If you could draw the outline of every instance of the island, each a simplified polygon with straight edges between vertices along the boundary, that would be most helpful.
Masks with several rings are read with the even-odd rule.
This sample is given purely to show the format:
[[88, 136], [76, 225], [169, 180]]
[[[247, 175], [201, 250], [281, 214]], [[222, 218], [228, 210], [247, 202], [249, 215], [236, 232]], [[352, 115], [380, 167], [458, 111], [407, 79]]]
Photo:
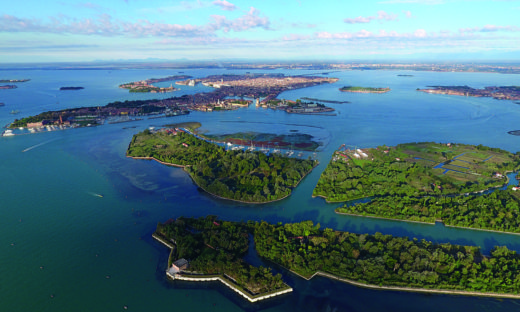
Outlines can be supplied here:
[[270, 268], [255, 268], [240, 259], [247, 252], [249, 235], [253, 236], [255, 248], [261, 258], [284, 268], [305, 279], [310, 279], [317, 275], [348, 283], [356, 286], [380, 290], [409, 291], [426, 293], [513, 298], [520, 298], [520, 279], [513, 277], [520, 276], [520, 255], [504, 246], [495, 246], [488, 255], [483, 254], [478, 247], [438, 243], [377, 233], [373, 235], [349, 233], [321, 227], [311, 221], [275, 225], [265, 222], [231, 222], [219, 220], [214, 216], [203, 218], [179, 218], [158, 224], [154, 237], [171, 249], [167, 275], [176, 279], [195, 281], [219, 280], [250, 301], [286, 291], [290, 289], [281, 279], [281, 275], [272, 276]]
[[175, 88], [171, 85], [165, 88], [163, 87], [158, 87], [151, 85], [153, 83], [178, 80], [183, 79], [189, 78], [192, 76], [184, 75], [179, 75], [175, 76], [170, 76], [162, 78], [152, 78], [150, 79], [122, 84], [118, 88], [129, 89], [129, 92], [154, 93], [161, 93], [177, 91], [180, 89]]
[[456, 95], [460, 96], [483, 97], [491, 97], [495, 99], [504, 100], [520, 100], [520, 86], [494, 86], [486, 87], [482, 89], [477, 89], [467, 86], [428, 86], [429, 89], [417, 89], [417, 91], [433, 94], [437, 94]]
[[60, 91], [73, 90], [81, 90], [85, 88], [83, 87], [60, 87]]
[[[163, 99], [120, 101], [113, 102], [103, 106], [83, 107], [44, 112], [35, 116], [31, 116], [16, 120], [7, 127], [11, 129], [19, 128], [40, 129], [45, 125], [67, 127], [72, 126], [77, 127], [101, 125], [108, 119], [109, 123], [122, 121], [127, 122], [141, 119], [136, 116], [168, 117], [186, 114], [190, 111], [200, 111], [207, 112], [233, 110], [250, 105], [252, 101], [243, 99], [243, 97], [254, 97], [258, 105], [274, 100], [281, 103], [277, 108], [292, 113], [300, 113], [304, 114], [313, 113], [329, 113], [335, 110], [319, 104], [299, 102], [292, 105], [284, 100], [275, 100], [280, 93], [289, 90], [314, 86], [326, 83], [335, 83], [338, 78], [331, 78], [307, 76], [285, 76], [281, 74], [260, 74], [249, 75], [215, 75], [202, 79], [205, 84], [211, 84], [215, 89], [211, 92], [206, 92]], [[173, 76], [148, 80], [145, 83], [166, 79], [176, 79], [189, 76]], [[226, 83], [219, 86], [218, 81]], [[260, 103], [259, 97], [264, 97]]]
[[194, 135], [189, 129], [175, 128], [165, 128], [154, 131], [146, 130], [133, 136], [127, 151], [127, 157], [138, 159], [147, 159], [159, 161], [163, 164], [181, 167], [186, 171], [200, 188], [216, 197], [241, 202], [254, 204], [271, 202], [286, 198], [305, 176], [317, 165], [317, 161], [283, 157], [277, 154], [267, 155], [261, 152], [253, 152], [241, 150], [226, 150], [221, 146], [207, 141]]
[[90, 107], [82, 107], [53, 111], [44, 112], [37, 115], [14, 120], [7, 128], [12, 129], [18, 128], [39, 129], [48, 127], [59, 127], [63, 128], [92, 126], [101, 125], [106, 121], [110, 123], [129, 122], [143, 119], [137, 116], [152, 116], [148, 118], [170, 117], [188, 114], [190, 112], [183, 107], [174, 104], [169, 105], [161, 100], [140, 100], [128, 101], [122, 102], [118, 101], [110, 103], [104, 106]]
[[30, 79], [0, 79], [0, 83], [20, 83], [30, 81]]
[[361, 93], [385, 93], [390, 91], [390, 88], [380, 88], [368, 87], [350, 86], [345, 86], [339, 89], [342, 92]]
[[286, 111], [287, 113], [304, 114], [308, 114], [326, 116], [336, 116], [335, 112], [334, 114], [335, 109], [328, 107], [323, 104], [312, 102], [305, 102], [298, 99], [296, 101], [281, 99], [272, 99], [267, 101], [262, 101], [262, 103], [257, 103], [257, 106], [262, 106], [260, 107]]
[[19, 88], [15, 85], [2, 85], [0, 86], [0, 90], [2, 89], [6, 90], [7, 89], [14, 89]]
[[312, 195], [326, 198], [329, 202], [338, 202], [371, 197], [377, 197], [393, 195], [415, 197], [424, 196], [457, 195], [467, 193], [478, 192], [504, 185], [507, 181], [506, 173], [520, 169], [520, 156], [497, 148], [492, 148], [480, 145], [476, 146], [461, 144], [424, 142], [400, 144], [394, 147], [381, 146], [376, 148], [362, 149], [354, 147], [349, 149], [345, 144], [335, 152], [329, 164], [322, 174]]
[[180, 217], [176, 219], [171, 219], [164, 223], [159, 223], [153, 237], [171, 249], [166, 274], [172, 279], [198, 282], [219, 281], [229, 287], [249, 301], [254, 302], [291, 292], [292, 288], [284, 283], [280, 274], [273, 275], [271, 268], [252, 266], [243, 259], [249, 248], [250, 226], [245, 223], [222, 221], [213, 216], [208, 216], [204, 218], [188, 218]]

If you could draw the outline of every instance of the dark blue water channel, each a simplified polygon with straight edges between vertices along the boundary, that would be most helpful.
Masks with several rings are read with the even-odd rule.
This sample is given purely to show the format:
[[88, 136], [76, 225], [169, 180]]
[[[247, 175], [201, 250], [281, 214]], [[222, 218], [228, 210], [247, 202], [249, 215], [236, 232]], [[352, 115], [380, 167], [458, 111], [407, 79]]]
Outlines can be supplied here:
[[[509, 101], [427, 94], [414, 91], [429, 85], [467, 85], [475, 88], [496, 85], [520, 85], [520, 76], [494, 74], [414, 72], [414, 77], [403, 79], [394, 71], [345, 71], [328, 75], [340, 78], [338, 83], [282, 93], [281, 98], [295, 100], [303, 96], [335, 101], [349, 101], [349, 104], [327, 104], [337, 110], [337, 116], [298, 115], [252, 107], [227, 112], [193, 113], [183, 116], [96, 127], [0, 138], [0, 311], [119, 311], [126, 305], [130, 311], [208, 311], [268, 310], [273, 311], [427, 311], [468, 309], [478, 311], [519, 310], [519, 301], [367, 290], [323, 278], [306, 281], [279, 268], [275, 268], [294, 289], [294, 293], [257, 305], [250, 305], [219, 285], [190, 285], [169, 282], [164, 275], [168, 251], [149, 237], [157, 223], [180, 216], [204, 216], [212, 214], [228, 220], [265, 220], [271, 222], [292, 222], [311, 220], [325, 227], [358, 233], [382, 233], [459, 244], [476, 245], [487, 251], [498, 244], [520, 251], [520, 236], [516, 235], [350, 216], [338, 216], [333, 211], [340, 204], [328, 204], [323, 199], [311, 197], [312, 191], [335, 149], [344, 144], [361, 148], [420, 141], [455, 142], [496, 147], [515, 152], [519, 149], [520, 138], [506, 133], [516, 129], [520, 115], [520, 107]], [[202, 131], [213, 134], [250, 131], [289, 134], [295, 132], [312, 134], [322, 145], [316, 155], [320, 163], [303, 181], [288, 199], [266, 205], [247, 205], [217, 199], [199, 190], [182, 170], [161, 165], [155, 162], [127, 159], [124, 154], [132, 135], [150, 126], [186, 121], [202, 122]], [[0, 124], [4, 125], [16, 118], [62, 108], [101, 105], [114, 101], [167, 97], [172, 94], [132, 94], [117, 87], [120, 83], [177, 74], [177, 70], [116, 70], [110, 71], [50, 70], [0, 71], [0, 76], [12, 79], [31, 78], [16, 89], [1, 90]], [[344, 85], [388, 86], [393, 90], [384, 94], [350, 94], [337, 91]], [[240, 71], [185, 69], [185, 73], [198, 77], [222, 73], [241, 73]], [[207, 92], [211, 88], [180, 86], [181, 90], [173, 95]], [[62, 86], [84, 86], [83, 90], [65, 92], [57, 90]], [[322, 73], [306, 71], [276, 71], [291, 74]], [[10, 110], [20, 110], [20, 115], [10, 115]]]

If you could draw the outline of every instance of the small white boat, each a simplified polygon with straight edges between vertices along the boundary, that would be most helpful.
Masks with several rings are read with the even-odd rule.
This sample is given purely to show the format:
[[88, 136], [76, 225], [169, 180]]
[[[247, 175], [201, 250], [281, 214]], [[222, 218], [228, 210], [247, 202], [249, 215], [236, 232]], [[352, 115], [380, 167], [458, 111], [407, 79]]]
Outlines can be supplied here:
[[15, 135], [12, 130], [8, 129], [4, 131], [2, 135], [3, 136], [13, 136]]

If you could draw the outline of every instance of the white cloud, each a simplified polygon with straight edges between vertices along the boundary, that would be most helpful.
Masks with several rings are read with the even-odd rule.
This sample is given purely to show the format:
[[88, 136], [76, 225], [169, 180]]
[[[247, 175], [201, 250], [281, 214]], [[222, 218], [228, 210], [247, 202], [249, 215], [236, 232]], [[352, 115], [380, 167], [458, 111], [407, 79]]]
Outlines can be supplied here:
[[261, 17], [258, 9], [251, 7], [248, 13], [236, 19], [232, 20], [228, 20], [227, 17], [220, 15], [212, 15], [214, 22], [210, 25], [216, 30], [222, 30], [225, 32], [229, 32], [230, 30], [237, 31], [243, 31], [248, 30], [254, 28], [262, 28], [267, 30], [270, 29], [270, 20], [266, 17]]
[[443, 0], [389, 0], [387, 1], [382, 1], [377, 3], [382, 4], [415, 4], [434, 5], [443, 4], [446, 2]]
[[204, 25], [176, 24], [150, 21], [145, 19], [133, 22], [113, 20], [111, 16], [107, 14], [100, 15], [96, 18], [92, 18], [76, 19], [61, 15], [49, 18], [47, 21], [37, 19], [23, 18], [19, 18], [15, 16], [6, 14], [0, 16], [0, 32], [6, 32], [15, 33], [23, 32], [44, 33], [112, 36], [147, 37], [151, 36], [162, 37], [208, 37], [215, 36], [215, 32], [219, 30], [226, 32], [232, 30], [236, 32], [246, 31], [255, 28], [270, 29], [270, 22], [268, 18], [261, 15], [260, 11], [252, 7], [249, 11], [244, 15], [235, 19], [229, 19], [225, 16], [213, 15], [211, 21]]
[[501, 31], [510, 32], [516, 32], [520, 31], [520, 27], [516, 26], [512, 26], [510, 25], [506, 26], [490, 25], [489, 24], [482, 27], [464, 28], [459, 29], [460, 34], [461, 33], [472, 33], [479, 32], [483, 33], [490, 32], [497, 32]]
[[223, 10], [229, 11], [233, 11], [237, 9], [237, 7], [233, 4], [225, 0], [216, 0], [212, 2], [212, 4], [218, 6]]
[[388, 13], [384, 11], [381, 10], [377, 12], [377, 16], [366, 16], [368, 17], [359, 16], [355, 18], [348, 18], [344, 19], [344, 22], [348, 24], [369, 23], [374, 20], [385, 21], [394, 21], [398, 20], [398, 15], [393, 13]]
[[403, 10], [404, 15], [405, 13], [406, 18], [412, 18], [413, 16], [411, 12], [412, 11]]

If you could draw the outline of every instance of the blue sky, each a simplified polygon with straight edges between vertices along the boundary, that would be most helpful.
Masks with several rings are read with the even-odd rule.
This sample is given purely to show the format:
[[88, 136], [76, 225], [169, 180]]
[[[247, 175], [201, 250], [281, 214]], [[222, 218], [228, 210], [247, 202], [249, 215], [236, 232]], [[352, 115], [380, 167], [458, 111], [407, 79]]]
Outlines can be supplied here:
[[147, 58], [203, 60], [227, 59], [318, 60], [399, 60], [436, 59], [440, 60], [481, 58], [501, 60], [520, 60], [520, 0], [372, 0], [358, 1], [336, 0], [217, 0], [181, 1], [127, 0], [81, 1], [67, 0], [55, 1], [28, 0], [24, 1], [10, 1], [3, 4], [0, 14], [0, 63], [110, 60]]

